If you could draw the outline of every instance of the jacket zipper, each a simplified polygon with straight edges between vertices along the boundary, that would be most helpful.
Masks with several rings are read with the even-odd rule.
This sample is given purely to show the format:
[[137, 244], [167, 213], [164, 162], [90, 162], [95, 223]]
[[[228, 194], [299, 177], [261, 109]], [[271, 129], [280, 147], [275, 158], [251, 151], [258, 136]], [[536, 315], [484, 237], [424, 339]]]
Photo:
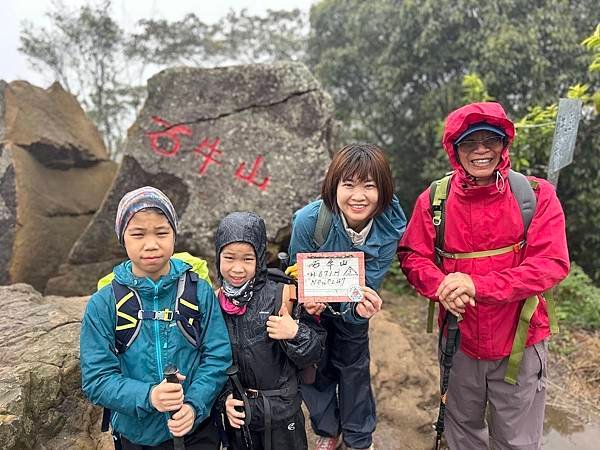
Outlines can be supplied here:
[[[158, 374], [158, 379], [162, 380], [164, 372], [162, 361], [161, 345], [160, 338], [160, 330], [159, 323], [156, 319], [153, 322], [154, 330], [155, 346]], [[153, 283], [154, 287], [153, 306], [154, 311], [158, 311], [158, 291], [160, 287], [162, 280], [158, 280], [160, 281], [156, 284]]]

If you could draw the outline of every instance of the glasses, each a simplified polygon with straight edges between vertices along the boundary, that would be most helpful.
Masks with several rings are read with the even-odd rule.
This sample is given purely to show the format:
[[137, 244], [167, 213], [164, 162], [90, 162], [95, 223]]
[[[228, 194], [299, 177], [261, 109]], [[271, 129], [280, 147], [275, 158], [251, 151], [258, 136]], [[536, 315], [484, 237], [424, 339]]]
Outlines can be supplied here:
[[498, 151], [503, 147], [504, 143], [504, 139], [499, 136], [492, 136], [479, 140], [465, 140], [458, 144], [458, 150], [464, 152], [469, 152], [473, 151], [478, 148], [480, 144], [486, 148], [493, 151]]

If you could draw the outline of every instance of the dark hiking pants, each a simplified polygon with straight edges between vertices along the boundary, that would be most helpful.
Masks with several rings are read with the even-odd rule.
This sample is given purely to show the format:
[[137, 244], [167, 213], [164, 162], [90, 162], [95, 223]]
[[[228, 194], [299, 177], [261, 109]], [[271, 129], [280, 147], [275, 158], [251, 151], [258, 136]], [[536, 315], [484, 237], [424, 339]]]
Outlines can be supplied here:
[[[186, 450], [218, 450], [220, 447], [220, 443], [217, 429], [210, 418], [200, 424], [195, 431], [184, 436], [184, 441]], [[125, 438], [121, 436], [121, 446], [122, 450], [173, 450], [173, 439], [164, 442], [156, 446], [144, 446], [132, 443]]]
[[310, 413], [311, 424], [316, 435], [336, 437], [342, 432], [344, 443], [350, 448], [368, 448], [372, 442], [372, 435], [376, 425], [376, 417], [375, 402], [371, 388], [369, 343], [368, 334], [369, 324], [349, 324], [338, 318], [322, 316], [321, 323], [327, 331], [326, 349], [317, 370], [316, 380], [313, 385], [301, 385], [301, 393]]

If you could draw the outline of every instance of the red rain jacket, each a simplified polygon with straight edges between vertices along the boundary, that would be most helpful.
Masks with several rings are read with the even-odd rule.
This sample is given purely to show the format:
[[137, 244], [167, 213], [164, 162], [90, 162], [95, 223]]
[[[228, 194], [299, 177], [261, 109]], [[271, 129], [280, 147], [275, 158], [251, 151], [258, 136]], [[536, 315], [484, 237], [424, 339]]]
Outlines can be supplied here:
[[[435, 265], [434, 244], [435, 235], [428, 189], [419, 196], [406, 231], [398, 246], [398, 258], [408, 281], [424, 296], [435, 301], [439, 300], [435, 294], [445, 275], [452, 272], [461, 272], [471, 275], [476, 291], [476, 307], [468, 306], [459, 325], [461, 333], [461, 351], [474, 358], [493, 360], [502, 359], [510, 354], [520, 312], [525, 299], [543, 292], [556, 285], [568, 275], [569, 261], [565, 230], [565, 218], [553, 186], [545, 180], [534, 178], [540, 185], [535, 191], [537, 206], [526, 237], [526, 246], [518, 253], [513, 252], [485, 258], [456, 260], [444, 259], [441, 270]], [[475, 252], [500, 248], [517, 243], [524, 239], [524, 227], [520, 210], [507, 179], [510, 163], [508, 148], [514, 137], [514, 127], [499, 104], [487, 102], [467, 105], [451, 113], [446, 120], [442, 142], [455, 171], [445, 209], [445, 250], [452, 253]], [[503, 128], [510, 143], [503, 151], [497, 169], [500, 175], [495, 183], [478, 187], [458, 162], [453, 145], [454, 140], [471, 125], [484, 122]], [[550, 333], [546, 304], [542, 298], [531, 320], [526, 347], [545, 339]], [[441, 307], [439, 324], [445, 313]]]

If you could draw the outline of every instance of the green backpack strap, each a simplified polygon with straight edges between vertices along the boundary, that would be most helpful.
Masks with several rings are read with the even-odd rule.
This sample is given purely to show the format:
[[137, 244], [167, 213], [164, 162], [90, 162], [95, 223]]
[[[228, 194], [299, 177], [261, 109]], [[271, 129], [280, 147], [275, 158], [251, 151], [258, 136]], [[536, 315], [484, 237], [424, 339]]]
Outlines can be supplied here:
[[514, 339], [505, 374], [504, 381], [510, 384], [515, 385], [517, 381], [521, 363], [523, 357], [531, 318], [537, 307], [539, 302], [537, 296], [532, 296], [527, 299], [522, 307]]
[[321, 201], [318, 212], [317, 219], [313, 236], [314, 243], [315, 243], [318, 249], [325, 243], [331, 227], [333, 217], [333, 213], [327, 207], [321, 199]]
[[[432, 210], [432, 218], [435, 229], [435, 248], [444, 250], [444, 238], [445, 216], [444, 212], [445, 202], [449, 193], [451, 174], [431, 183], [429, 196]], [[433, 333], [433, 327], [435, 308], [435, 302], [430, 301], [428, 306], [427, 327], [427, 333]], [[441, 267], [441, 259], [435, 250], [437, 265]]]

